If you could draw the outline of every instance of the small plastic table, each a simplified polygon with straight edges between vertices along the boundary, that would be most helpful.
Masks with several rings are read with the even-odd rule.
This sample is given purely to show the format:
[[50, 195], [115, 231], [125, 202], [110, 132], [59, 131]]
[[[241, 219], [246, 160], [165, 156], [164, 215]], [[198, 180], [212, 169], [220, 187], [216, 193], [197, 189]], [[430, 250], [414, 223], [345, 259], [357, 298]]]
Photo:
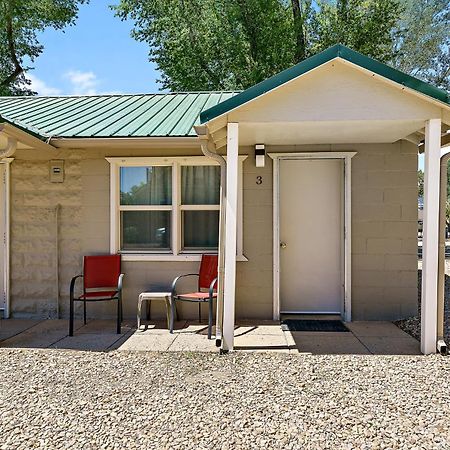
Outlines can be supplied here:
[[165, 300], [166, 311], [167, 325], [169, 329], [170, 315], [170, 302], [171, 292], [154, 292], [148, 291], [150, 292], [142, 292], [139, 296], [138, 300], [137, 315], [137, 328], [140, 329], [142, 304], [145, 301], [149, 302], [148, 303], [149, 308], [149, 312], [148, 316], [150, 320], [151, 306], [151, 300]]

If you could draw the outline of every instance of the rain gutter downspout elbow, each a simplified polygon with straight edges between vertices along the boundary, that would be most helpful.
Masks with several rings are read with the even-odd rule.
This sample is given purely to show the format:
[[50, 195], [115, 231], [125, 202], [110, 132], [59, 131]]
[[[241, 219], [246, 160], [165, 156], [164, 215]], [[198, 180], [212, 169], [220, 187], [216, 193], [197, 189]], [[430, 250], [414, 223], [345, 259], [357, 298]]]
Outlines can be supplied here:
[[7, 144], [5, 148], [1, 149], [0, 150], [0, 160], [4, 158], [8, 158], [14, 154], [17, 148], [17, 140], [5, 134], [5, 135], [7, 139]]
[[223, 310], [224, 288], [223, 290], [223, 285], [225, 266], [225, 226], [226, 184], [226, 171], [227, 167], [225, 158], [221, 155], [211, 149], [208, 140], [208, 133], [205, 125], [197, 126], [195, 128], [200, 141], [201, 150], [205, 156], [214, 160], [220, 165], [220, 206], [219, 229], [218, 262], [218, 287], [217, 292], [218, 296], [217, 300], [216, 317], [216, 346], [221, 348], [222, 334]]

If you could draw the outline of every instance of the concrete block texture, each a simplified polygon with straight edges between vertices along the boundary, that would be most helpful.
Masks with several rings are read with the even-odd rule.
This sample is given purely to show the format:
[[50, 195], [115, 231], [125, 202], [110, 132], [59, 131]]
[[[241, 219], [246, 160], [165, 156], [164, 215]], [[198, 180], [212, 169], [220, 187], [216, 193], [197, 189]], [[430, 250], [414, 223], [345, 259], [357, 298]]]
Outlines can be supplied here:
[[[81, 271], [83, 254], [109, 253], [110, 207], [110, 188], [108, 156], [166, 156], [200, 155], [200, 149], [91, 149], [59, 150], [54, 154], [37, 153], [30, 150], [18, 150], [11, 166], [11, 303], [13, 315], [25, 317], [56, 318], [58, 301], [60, 317], [68, 316], [68, 290], [71, 277]], [[354, 320], [396, 319], [414, 310], [417, 260], [415, 245], [417, 226], [417, 150], [412, 144], [402, 142], [393, 144], [302, 146], [267, 148], [269, 152], [357, 151], [352, 161], [352, 307]], [[238, 318], [272, 319], [273, 305], [273, 167], [271, 158], [267, 157], [265, 168], [255, 168], [254, 147], [241, 147], [240, 154], [250, 155], [244, 162], [243, 185], [243, 250], [248, 262], [237, 262], [236, 295], [236, 314]], [[176, 275], [198, 271], [198, 262], [142, 262], [123, 262], [125, 275], [124, 312], [126, 318], [135, 318], [138, 293], [154, 286], [168, 285]], [[50, 183], [49, 178], [49, 159], [65, 159], [65, 178], [63, 183]], [[90, 318], [112, 318], [115, 314], [114, 304], [104, 303], [87, 307]], [[197, 317], [197, 305], [183, 305], [181, 311], [185, 319]], [[152, 306], [152, 318], [165, 318], [164, 304], [155, 302]], [[59, 204], [59, 218], [56, 224], [56, 208]]]

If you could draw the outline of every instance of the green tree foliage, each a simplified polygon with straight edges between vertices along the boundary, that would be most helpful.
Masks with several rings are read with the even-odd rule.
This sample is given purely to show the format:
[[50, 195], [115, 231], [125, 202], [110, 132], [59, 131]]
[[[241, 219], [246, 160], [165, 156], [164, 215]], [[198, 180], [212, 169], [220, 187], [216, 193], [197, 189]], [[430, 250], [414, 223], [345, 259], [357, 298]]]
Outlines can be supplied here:
[[28, 95], [32, 93], [29, 87], [29, 82], [26, 78], [26, 73], [30, 68], [27, 64], [31, 63], [42, 53], [43, 48], [38, 39], [38, 33], [49, 27], [56, 29], [61, 29], [68, 25], [74, 24], [77, 16], [79, 4], [85, 3], [89, 0], [0, 0], [0, 95]]
[[439, 87], [450, 90], [450, 2], [446, 0], [404, 0], [405, 6], [399, 20], [395, 44], [396, 56], [393, 61], [394, 65], [403, 71], [427, 81]]
[[383, 62], [387, 62], [393, 59], [395, 55], [393, 40], [395, 36], [393, 32], [396, 26], [402, 10], [401, 4], [396, 0], [339, 0], [335, 1], [323, 1], [319, 3], [320, 8], [311, 25], [313, 30], [312, 43], [313, 53], [321, 51], [336, 43], [341, 43], [370, 57], [375, 58]]
[[423, 198], [424, 192], [424, 173], [420, 168], [418, 171], [418, 194], [419, 198]]
[[133, 37], [149, 44], [151, 61], [155, 62], [162, 73], [162, 87], [173, 91], [186, 90], [237, 89], [246, 88], [316, 53], [333, 44], [340, 42], [382, 61], [389, 61], [394, 55], [392, 29], [400, 14], [399, 0], [345, 0], [312, 2], [308, 0], [122, 0], [115, 9], [118, 16], [123, 19], [132, 18], [135, 22]]

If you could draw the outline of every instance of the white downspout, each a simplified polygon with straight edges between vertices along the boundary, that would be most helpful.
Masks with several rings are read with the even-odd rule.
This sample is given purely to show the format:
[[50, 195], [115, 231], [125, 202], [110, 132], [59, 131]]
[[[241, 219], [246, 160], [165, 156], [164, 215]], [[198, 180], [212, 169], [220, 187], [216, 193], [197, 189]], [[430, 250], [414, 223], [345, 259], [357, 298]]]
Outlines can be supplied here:
[[450, 152], [442, 156], [441, 155], [440, 168], [440, 196], [439, 219], [439, 243], [438, 266], [438, 288], [437, 311], [437, 349], [440, 353], [447, 354], [447, 347], [444, 340], [444, 324], [445, 294], [445, 239], [446, 217], [447, 185], [448, 181], [447, 176], [447, 168], [450, 157]]
[[17, 148], [17, 140], [14, 138], [5, 135], [7, 139], [7, 144], [5, 148], [4, 149], [0, 149], [0, 160], [4, 158], [8, 158], [14, 154]]
[[205, 126], [196, 126], [195, 129], [200, 140], [201, 149], [204, 155], [216, 161], [220, 166], [220, 210], [219, 227], [218, 264], [218, 275], [219, 279], [217, 292], [218, 296], [216, 308], [216, 346], [220, 348], [222, 339], [223, 307], [224, 291], [223, 287], [225, 260], [225, 241], [226, 189], [226, 160], [220, 155], [208, 147], [208, 140], [207, 131]]
[[[3, 247], [4, 252], [2, 256], [4, 259], [4, 270], [2, 275], [4, 278], [4, 287], [5, 291], [4, 291], [6, 299], [5, 309], [3, 312], [5, 318], [9, 318], [10, 314], [10, 298], [5, 286], [7, 285], [8, 269], [7, 267], [9, 259], [8, 251], [8, 244], [5, 242], [6, 247]], [[3, 135], [7, 138], [7, 143], [5, 148], [0, 149], [0, 162], [5, 158], [11, 157], [15, 152], [17, 148], [17, 140], [5, 134]], [[9, 229], [9, 215], [8, 211], [9, 206], [7, 206], [7, 211], [4, 218], [3, 218], [6, 229]], [[8, 188], [9, 187], [5, 186], [6, 191], [5, 194], [8, 192]], [[1, 133], [1, 127], [0, 130]]]

